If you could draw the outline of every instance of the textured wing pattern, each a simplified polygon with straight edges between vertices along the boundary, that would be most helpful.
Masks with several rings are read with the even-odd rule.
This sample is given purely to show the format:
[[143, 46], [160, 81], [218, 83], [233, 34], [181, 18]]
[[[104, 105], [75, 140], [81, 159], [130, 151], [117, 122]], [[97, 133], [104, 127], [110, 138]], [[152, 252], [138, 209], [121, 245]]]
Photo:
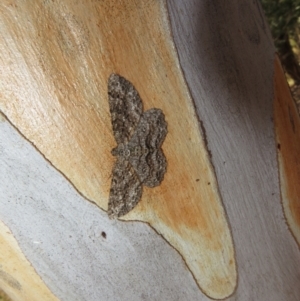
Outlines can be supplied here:
[[112, 154], [117, 157], [112, 173], [112, 179], [108, 207], [108, 214], [111, 219], [125, 215], [135, 207], [139, 201], [142, 195], [142, 185], [153, 187], [157, 186], [162, 182], [167, 166], [167, 161], [162, 151], [161, 146], [167, 134], [167, 125], [163, 112], [159, 109], [153, 108], [143, 113], [142, 103], [138, 93], [132, 84], [124, 78], [116, 74], [112, 74], [109, 79], [108, 86], [109, 104], [114, 135], [118, 145], [112, 150]]
[[167, 124], [165, 120], [163, 112], [159, 109], [154, 108], [145, 112], [142, 116], [134, 134], [129, 143], [129, 147], [131, 150], [131, 155], [129, 159], [132, 165], [136, 171], [142, 183], [149, 187], [154, 187], [159, 185], [163, 179], [166, 170], [167, 164], [165, 156], [160, 148], [167, 134]]
[[112, 179], [109, 199], [108, 206], [108, 214], [110, 218], [114, 218], [122, 216], [126, 214], [130, 211], [136, 206], [140, 199], [142, 194], [142, 184], [137, 176], [135, 171], [129, 162], [120, 158], [118, 158], [113, 168], [112, 175]]
[[143, 111], [143, 107], [142, 102], [139, 95], [137, 91], [131, 83], [121, 76], [116, 74], [112, 74], [109, 78], [108, 83], [108, 91], [109, 105], [111, 116], [112, 126], [114, 135], [116, 140], [118, 144], [123, 143], [127, 143], [132, 135], [139, 121]]

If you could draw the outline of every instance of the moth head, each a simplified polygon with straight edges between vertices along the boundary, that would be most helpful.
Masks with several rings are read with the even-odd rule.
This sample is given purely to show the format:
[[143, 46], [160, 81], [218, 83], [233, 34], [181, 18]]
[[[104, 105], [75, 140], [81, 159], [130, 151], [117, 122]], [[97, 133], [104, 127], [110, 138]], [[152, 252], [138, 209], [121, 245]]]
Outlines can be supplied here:
[[113, 156], [119, 156], [125, 158], [129, 158], [130, 154], [130, 151], [127, 146], [122, 143], [120, 143], [117, 147], [113, 148], [111, 152]]

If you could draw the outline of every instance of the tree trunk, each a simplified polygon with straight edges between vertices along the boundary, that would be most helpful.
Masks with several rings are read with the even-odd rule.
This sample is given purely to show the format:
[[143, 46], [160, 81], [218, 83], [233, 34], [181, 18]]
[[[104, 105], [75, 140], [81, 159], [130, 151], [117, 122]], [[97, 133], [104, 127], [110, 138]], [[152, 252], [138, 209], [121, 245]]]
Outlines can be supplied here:
[[[3, 1], [1, 5], [0, 33], [1, 37], [0, 60], [0, 109], [3, 115], [0, 125], [0, 251], [0, 287], [14, 300], [207, 300], [211, 298], [231, 300], [300, 300], [299, 275], [299, 193], [299, 120], [278, 61], [274, 59], [273, 43], [259, 3], [249, 1], [167, 1], [85, 1], [65, 0], [57, 3], [50, 1]], [[116, 158], [110, 152], [120, 141], [114, 137], [108, 98], [108, 78], [114, 72], [130, 81], [142, 99], [144, 112], [156, 107], [164, 113], [168, 130], [162, 149], [167, 161], [167, 170], [159, 186], [152, 188], [144, 186], [141, 199], [134, 209], [117, 220], [110, 220], [106, 213]], [[119, 179], [127, 177], [129, 170], [121, 170]], [[131, 172], [142, 182], [139, 172], [133, 168]], [[130, 113], [124, 124], [132, 122]], [[122, 201], [129, 199], [124, 191]]]

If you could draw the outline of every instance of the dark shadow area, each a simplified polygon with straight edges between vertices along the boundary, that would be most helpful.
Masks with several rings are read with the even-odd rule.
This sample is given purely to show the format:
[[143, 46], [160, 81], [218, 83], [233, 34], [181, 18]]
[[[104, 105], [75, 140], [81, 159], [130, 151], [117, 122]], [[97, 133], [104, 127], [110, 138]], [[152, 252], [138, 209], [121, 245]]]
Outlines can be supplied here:
[[299, 20], [300, 16], [300, 0], [261, 0], [262, 5], [271, 30], [275, 46], [285, 72], [293, 97], [297, 104], [299, 111], [300, 107], [300, 68], [299, 64], [300, 58], [300, 24]]

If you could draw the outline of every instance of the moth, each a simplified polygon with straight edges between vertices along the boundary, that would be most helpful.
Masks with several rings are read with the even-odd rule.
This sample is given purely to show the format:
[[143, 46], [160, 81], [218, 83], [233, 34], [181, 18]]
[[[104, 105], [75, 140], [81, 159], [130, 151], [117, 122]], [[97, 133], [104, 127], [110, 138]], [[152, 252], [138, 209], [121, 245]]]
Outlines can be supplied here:
[[165, 156], [162, 151], [161, 146], [167, 134], [167, 125], [164, 114], [161, 109], [153, 108], [143, 112], [143, 104], [138, 92], [132, 84], [123, 77], [117, 74], [111, 74], [108, 80], [108, 98], [113, 132], [117, 145], [112, 151], [112, 155], [116, 157], [116, 161], [112, 170], [112, 178], [108, 206], [108, 214], [110, 218], [115, 218], [123, 216], [133, 209], [141, 199], [143, 186], [152, 187], [158, 186], [162, 182], [167, 166], [167, 161]]

